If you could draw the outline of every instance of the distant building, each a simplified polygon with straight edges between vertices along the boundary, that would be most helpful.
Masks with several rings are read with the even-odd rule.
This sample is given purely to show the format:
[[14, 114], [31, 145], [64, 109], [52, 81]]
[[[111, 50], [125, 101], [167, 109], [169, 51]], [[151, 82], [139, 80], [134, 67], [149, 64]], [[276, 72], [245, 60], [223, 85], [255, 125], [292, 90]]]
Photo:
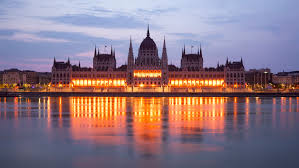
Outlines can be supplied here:
[[39, 82], [39, 73], [34, 71], [24, 70], [26, 71], [22, 71], [21, 73], [23, 80], [22, 78], [22, 83], [25, 84], [38, 84]]
[[277, 84], [294, 85], [299, 85], [299, 71], [293, 71], [291, 72], [280, 72], [274, 75], [273, 76], [273, 83]]
[[165, 89], [169, 91], [183, 89], [182, 91], [189, 89], [214, 88], [245, 88], [245, 69], [243, 64], [243, 60], [235, 62], [231, 62], [227, 60], [225, 65], [220, 65], [218, 64], [216, 68], [203, 68], [203, 59], [202, 48], [199, 49], [196, 54], [187, 54], [184, 47], [182, 52], [181, 67], [178, 67], [174, 65], [168, 65], [168, 58], [165, 38], [164, 39], [161, 56], [159, 56], [158, 49], [154, 41], [150, 36], [149, 28], [146, 36], [140, 45], [138, 52], [138, 56], [134, 58], [132, 43], [131, 38], [130, 41], [127, 61], [127, 65], [123, 65], [117, 68], [116, 67], [115, 50], [111, 48], [110, 54], [101, 54], [99, 50], [95, 49], [92, 68], [86, 67], [82, 67], [80, 65], [71, 65], [69, 58], [67, 62], [57, 62], [55, 57], [52, 68], [52, 76], [51, 83], [53, 88], [59, 87], [76, 88], [99, 88], [103, 89], [112, 88], [120, 88], [124, 91], [138, 91], [142, 90], [151, 91], [156, 91]]
[[272, 82], [272, 78], [273, 74], [272, 74], [270, 69], [268, 68], [264, 68], [266, 69], [250, 69], [250, 70], [245, 72], [245, 82], [249, 85], [253, 87], [260, 85], [260, 86], [265, 88], [267, 85], [268, 84]]
[[4, 70], [3, 77], [3, 83], [6, 84], [22, 84], [23, 82], [23, 78], [20, 70], [16, 69], [11, 69], [7, 70]]
[[3, 84], [3, 71], [0, 71], [0, 84]]
[[39, 79], [39, 84], [44, 84], [48, 85], [51, 81], [51, 76], [52, 76], [50, 72], [39, 72], [39, 77], [38, 81]]
[[225, 76], [226, 87], [237, 88], [241, 87], [241, 88], [245, 87], [245, 69], [243, 63], [243, 62], [242, 58], [240, 62], [229, 62], [227, 58], [226, 64], [224, 68]]
[[17, 69], [7, 69], [9, 70], [4, 70], [3, 75], [3, 84], [18, 84], [16, 85], [30, 84], [34, 85], [35, 84], [39, 84], [40, 73], [38, 72], [26, 70], [22, 71]]

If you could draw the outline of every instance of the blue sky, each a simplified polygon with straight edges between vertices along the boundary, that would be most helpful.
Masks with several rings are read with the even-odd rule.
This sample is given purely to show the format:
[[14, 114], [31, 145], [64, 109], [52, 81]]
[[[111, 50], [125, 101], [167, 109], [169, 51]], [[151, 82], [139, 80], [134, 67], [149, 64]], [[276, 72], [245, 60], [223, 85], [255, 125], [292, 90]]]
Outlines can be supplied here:
[[133, 40], [134, 54], [136, 58], [139, 45], [146, 35], [147, 24], [150, 24], [151, 35], [157, 44], [161, 55], [163, 37], [165, 36], [168, 50], [169, 63], [180, 65], [181, 49], [185, 43], [187, 52], [191, 52], [191, 46], [195, 46], [194, 50], [202, 43], [204, 58], [204, 67], [216, 66], [218, 61], [223, 64], [227, 57], [232, 60], [239, 60], [243, 58], [246, 69], [270, 67], [273, 72], [299, 70], [299, 23], [298, 0], [209, 0], [153, 0], [149, 1], [137, 0], [124, 1], [120, 0], [79, 0], [59, 0], [55, 1], [25, 0], [0, 0], [0, 70], [11, 68], [27, 69], [41, 71], [50, 71], [54, 56], [58, 60], [66, 60], [69, 56], [72, 64], [77, 64], [81, 60], [81, 65], [92, 66], [92, 59], [95, 44], [99, 47], [102, 52], [109, 51], [109, 47], [103, 47], [112, 45], [116, 49], [117, 65], [126, 64], [130, 35]]

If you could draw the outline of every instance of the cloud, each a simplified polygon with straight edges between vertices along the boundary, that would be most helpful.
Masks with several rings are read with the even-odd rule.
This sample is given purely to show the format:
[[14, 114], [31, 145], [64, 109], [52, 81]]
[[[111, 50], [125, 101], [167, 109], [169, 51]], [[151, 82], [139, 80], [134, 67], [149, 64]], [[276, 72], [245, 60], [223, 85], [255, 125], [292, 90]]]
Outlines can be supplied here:
[[140, 20], [139, 20], [132, 16], [119, 15], [113, 16], [108, 16], [104, 17], [96, 16], [82, 14], [78, 14], [76, 15], [67, 15], [55, 17], [50, 18], [50, 20], [55, 21], [60, 23], [76, 25], [81, 25], [94, 27], [109, 28], [129, 28], [144, 27], [145, 24], [146, 26], [146, 23]]
[[82, 52], [75, 54], [75, 56], [80, 57], [93, 57], [94, 53], [94, 51], [85, 51], [87, 52]]
[[203, 22], [208, 24], [217, 25], [228, 24], [240, 22], [240, 17], [238, 16], [210, 16], [212, 17], [207, 17], [203, 18], [204, 21]]
[[189, 37], [196, 37], [199, 35], [192, 33], [167, 33], [170, 35], [175, 35], [176, 36], [188, 38]]
[[41, 37], [33, 34], [23, 33], [15, 33], [11, 35], [2, 35], [1, 34], [0, 39], [9, 40], [11, 40], [27, 42], [42, 42], [57, 43], [61, 43], [70, 42], [70, 41], [63, 39], [51, 38], [45, 37]]

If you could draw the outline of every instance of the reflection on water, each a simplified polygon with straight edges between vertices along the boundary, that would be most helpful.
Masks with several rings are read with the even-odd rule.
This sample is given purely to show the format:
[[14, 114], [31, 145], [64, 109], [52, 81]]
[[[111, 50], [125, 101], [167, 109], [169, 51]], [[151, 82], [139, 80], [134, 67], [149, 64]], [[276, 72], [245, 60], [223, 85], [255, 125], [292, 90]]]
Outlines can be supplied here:
[[[207, 152], [222, 153], [230, 152], [226, 147], [232, 143], [238, 144], [244, 141], [248, 143], [254, 137], [264, 136], [258, 132], [266, 129], [269, 133], [273, 133], [275, 129], [292, 132], [298, 128], [299, 98], [261, 98], [257, 97], [251, 98], [198, 97], [145, 98], [141, 97], [54, 97], [24, 98], [20, 97], [10, 98], [1, 97], [0, 102], [0, 123], [2, 127], [5, 120], [11, 122], [15, 130], [22, 130], [24, 126], [33, 127], [42, 130], [44, 136], [48, 138], [47, 145], [54, 145], [52, 141], [66, 141], [74, 146], [80, 146], [84, 148], [94, 146], [94, 151], [89, 152], [111, 158], [125, 157], [129, 159], [139, 158], [148, 159], [159, 158], [163, 160], [169, 157], [173, 158], [187, 154], [199, 154]], [[80, 154], [79, 148], [73, 155]], [[101, 153], [101, 149], [107, 152]], [[32, 124], [29, 126], [27, 122]]]

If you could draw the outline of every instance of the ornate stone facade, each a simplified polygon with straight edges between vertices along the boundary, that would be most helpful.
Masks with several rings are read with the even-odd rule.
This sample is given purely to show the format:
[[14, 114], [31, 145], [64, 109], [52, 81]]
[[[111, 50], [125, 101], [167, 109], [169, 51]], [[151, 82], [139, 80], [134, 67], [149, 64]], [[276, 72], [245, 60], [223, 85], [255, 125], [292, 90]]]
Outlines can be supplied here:
[[84, 68], [79, 65], [71, 65], [69, 60], [66, 62], [56, 62], [55, 58], [52, 70], [52, 86], [57, 87], [105, 89], [110, 88], [121, 88], [121, 91], [139, 91], [143, 90], [154, 91], [177, 91], [181, 89], [192, 89], [195, 91], [205, 88], [216, 88], [220, 89], [231, 88], [245, 88], [245, 71], [242, 58], [240, 62], [231, 62], [227, 61], [225, 65], [220, 65], [218, 64], [216, 68], [203, 68], [203, 59], [202, 48], [195, 54], [186, 54], [185, 47], [182, 52], [181, 67], [177, 67], [173, 65], [168, 65], [168, 57], [165, 37], [163, 44], [161, 57], [159, 57], [158, 47], [150, 35], [149, 27], [145, 38], [140, 45], [137, 58], [134, 58], [133, 48], [131, 38], [130, 40], [127, 64], [116, 68], [115, 50], [111, 49], [110, 54], [101, 54], [95, 49], [93, 61], [93, 68]]

